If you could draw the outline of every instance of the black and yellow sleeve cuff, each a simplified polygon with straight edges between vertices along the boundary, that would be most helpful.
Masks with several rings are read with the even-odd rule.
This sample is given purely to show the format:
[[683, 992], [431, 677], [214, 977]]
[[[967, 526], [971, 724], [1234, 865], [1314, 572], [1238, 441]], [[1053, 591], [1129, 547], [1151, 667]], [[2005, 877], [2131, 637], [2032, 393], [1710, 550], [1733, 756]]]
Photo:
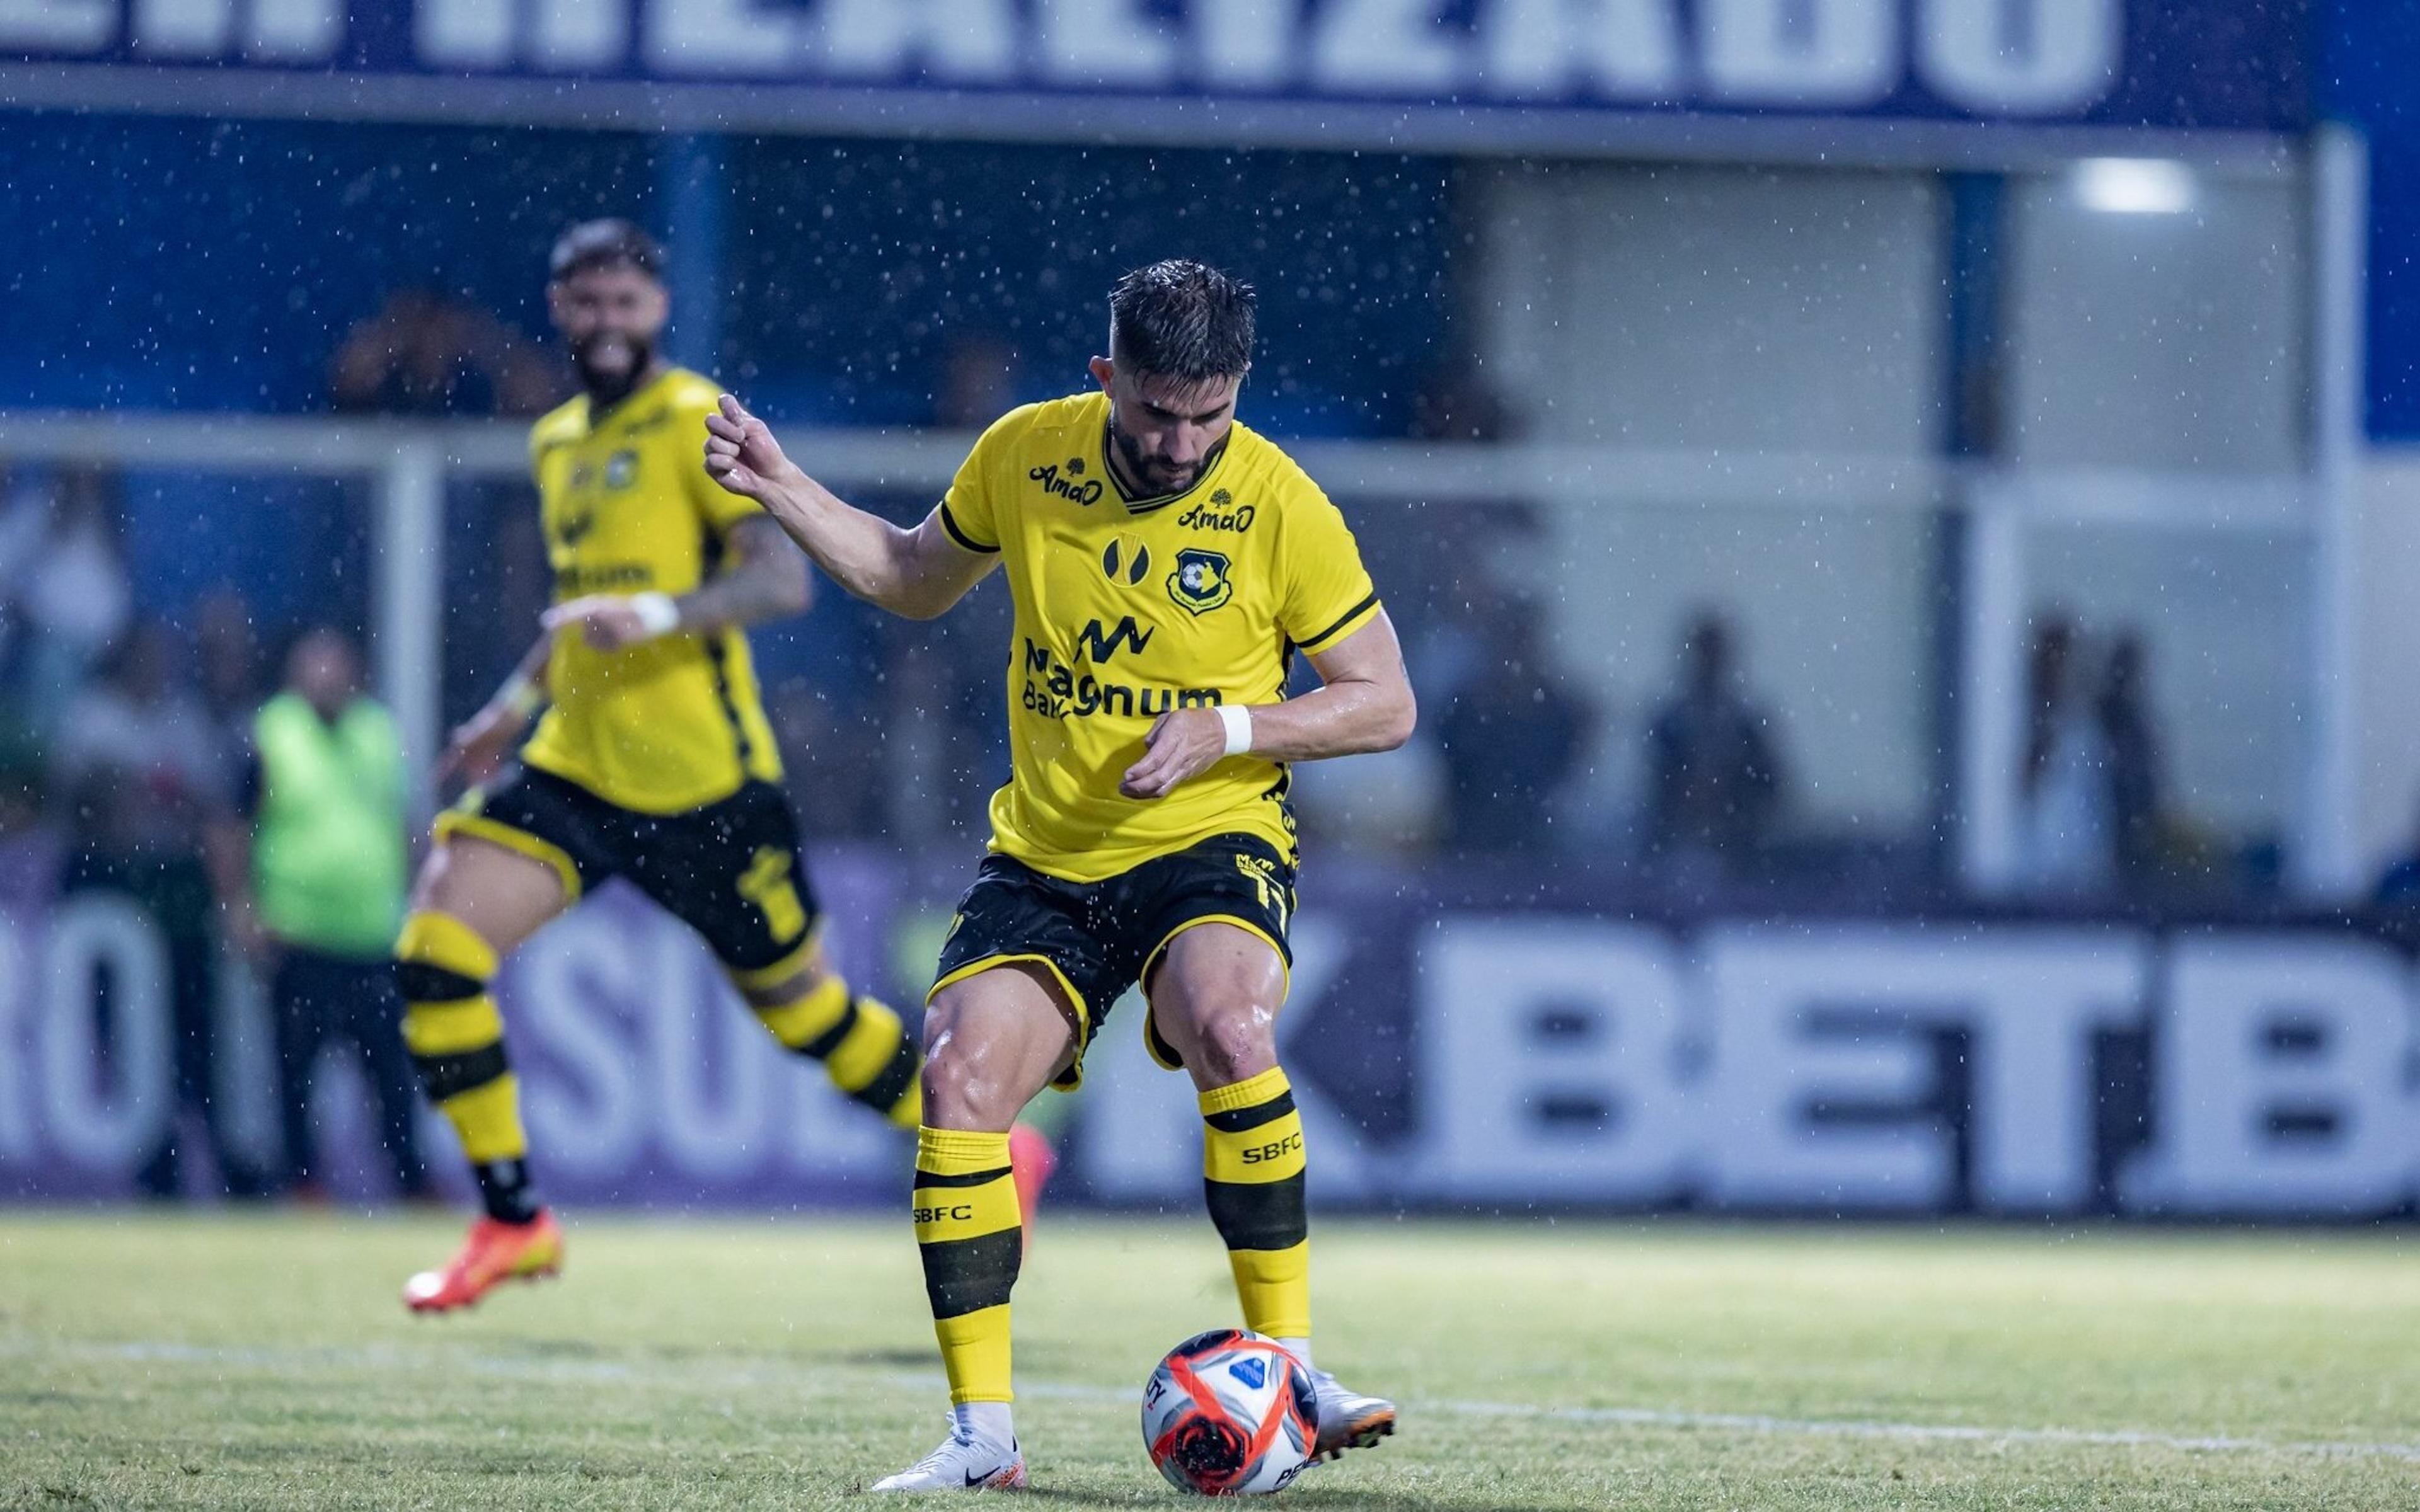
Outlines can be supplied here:
[[1374, 590], [1319, 632], [1295, 640], [1296, 649], [1309, 653], [1316, 653], [1326, 648], [1365, 625], [1378, 612], [1382, 606]]
[[964, 549], [982, 554], [997, 554], [1001, 548], [998, 545], [984, 543], [972, 537], [959, 523], [946, 502], [939, 506], [938, 513], [944, 530], [953, 540]]

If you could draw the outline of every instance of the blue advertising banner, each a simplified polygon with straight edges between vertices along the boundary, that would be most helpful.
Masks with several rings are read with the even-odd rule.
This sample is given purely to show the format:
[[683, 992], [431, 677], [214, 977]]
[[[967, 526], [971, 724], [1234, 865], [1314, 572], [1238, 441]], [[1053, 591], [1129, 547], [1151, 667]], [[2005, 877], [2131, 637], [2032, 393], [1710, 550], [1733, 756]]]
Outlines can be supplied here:
[[[2280, 918], [2131, 919], [2013, 915], [1663, 917], [1601, 893], [1412, 869], [1321, 869], [1294, 924], [1295, 971], [1280, 1040], [1313, 1155], [1311, 1194], [1323, 1207], [1501, 1211], [1535, 1210], [2368, 1220], [2420, 1211], [2420, 1090], [2406, 1074], [2420, 1045], [2411, 930]], [[763, 1211], [903, 1200], [910, 1143], [765, 1036], [684, 928], [615, 883], [518, 951], [498, 982], [535, 1165], [549, 1195], [576, 1210], [609, 1205]], [[194, 1100], [177, 1097], [162, 942], [129, 900], [85, 892], [46, 912], [0, 911], [0, 1200], [119, 1199], [173, 1131], [201, 1146]], [[1202, 1133], [1191, 1084], [1150, 1060], [1131, 994], [1091, 1043], [1052, 1199], [1197, 1211]], [[854, 980], [914, 1001], [966, 869], [913, 870], [869, 855], [822, 852], [814, 864], [835, 958]], [[324, 1180], [349, 1201], [389, 1195], [366, 1097], [334, 1057], [318, 1096]], [[273, 1125], [274, 1068], [229, 993], [214, 1082], [233, 1121]], [[422, 1142], [455, 1196], [468, 1197], [450, 1134], [431, 1116]]]
[[1850, 122], [1915, 131], [1982, 124], [2286, 132], [2308, 124], [2309, 0], [0, 0], [0, 100], [13, 104], [247, 111], [384, 118], [577, 120], [600, 125], [1097, 138], [1114, 135], [1473, 147], [1606, 142], [1757, 123]]

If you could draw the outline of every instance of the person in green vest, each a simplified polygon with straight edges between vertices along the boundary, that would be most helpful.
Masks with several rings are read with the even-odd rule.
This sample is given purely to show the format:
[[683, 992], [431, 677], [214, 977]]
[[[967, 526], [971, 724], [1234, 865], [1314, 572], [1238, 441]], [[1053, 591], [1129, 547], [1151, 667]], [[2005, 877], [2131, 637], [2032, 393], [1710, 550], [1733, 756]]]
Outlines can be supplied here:
[[403, 756], [393, 717], [364, 692], [361, 656], [344, 632], [321, 625], [301, 635], [287, 658], [284, 688], [260, 708], [253, 722], [253, 766], [244, 791], [250, 816], [248, 889], [234, 902], [235, 930], [253, 956], [269, 968], [280, 1067], [282, 1127], [291, 1191], [307, 1198], [320, 1193], [309, 1111], [316, 1067], [332, 1042], [357, 1055], [378, 1105], [385, 1158], [399, 1193], [414, 1199], [429, 1194], [419, 1148], [417, 1083], [401, 1036], [401, 1004], [394, 989], [390, 953], [404, 912], [408, 870]]

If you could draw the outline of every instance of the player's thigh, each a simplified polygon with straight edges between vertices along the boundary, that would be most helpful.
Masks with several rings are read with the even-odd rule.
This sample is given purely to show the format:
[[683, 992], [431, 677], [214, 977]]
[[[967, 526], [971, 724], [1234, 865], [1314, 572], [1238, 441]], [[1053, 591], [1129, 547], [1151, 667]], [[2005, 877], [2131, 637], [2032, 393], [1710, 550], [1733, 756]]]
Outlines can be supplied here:
[[1287, 991], [1286, 963], [1263, 934], [1225, 920], [1207, 919], [1183, 930], [1167, 943], [1150, 980], [1148, 998], [1153, 1028], [1202, 1090], [1232, 1085], [1276, 1066], [1275, 1026]]
[[930, 1127], [1006, 1133], [1019, 1110], [1074, 1061], [1082, 1011], [1049, 967], [1032, 961], [1001, 961], [948, 983], [934, 993], [924, 1019], [923, 1118]]
[[566, 908], [570, 900], [559, 872], [548, 863], [498, 843], [461, 833], [439, 841], [424, 861], [412, 888], [411, 907], [416, 911], [441, 912], [461, 921], [503, 957]]
[[690, 814], [651, 822], [643, 827], [647, 841], [624, 859], [623, 871], [644, 893], [696, 932], [752, 1005], [768, 1008], [793, 1001], [822, 973], [822, 955], [817, 943], [820, 910], [804, 866], [797, 826], [785, 798], [768, 783], [750, 782], [730, 798]]

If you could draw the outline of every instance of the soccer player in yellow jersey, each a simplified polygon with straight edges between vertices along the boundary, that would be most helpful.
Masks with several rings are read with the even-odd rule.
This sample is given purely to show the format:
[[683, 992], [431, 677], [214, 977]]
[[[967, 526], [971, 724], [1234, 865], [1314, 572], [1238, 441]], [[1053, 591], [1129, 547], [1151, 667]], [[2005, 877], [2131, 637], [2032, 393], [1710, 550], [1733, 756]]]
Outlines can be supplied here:
[[[706, 470], [735, 493], [755, 501], [843, 587], [877, 605], [919, 619], [940, 614], [995, 566], [1004, 567], [1016, 612], [1006, 671], [1014, 770], [991, 803], [992, 849], [960, 904], [929, 1001], [913, 1217], [954, 1410], [950, 1439], [876, 1491], [923, 1491], [1024, 1485], [1026, 1471], [1011, 1421], [1010, 1294], [1019, 1268], [1018, 1209], [1006, 1144], [1013, 1119], [1047, 1083], [1072, 1087], [1109, 1005], [1139, 980], [1149, 1004], [1140, 1030], [1160, 1064], [1188, 1072], [1200, 1095], [1208, 1211], [1226, 1245], [1247, 1327], [1284, 1341], [1314, 1376], [1321, 1452], [1371, 1445], [1394, 1427], [1392, 1404], [1348, 1391], [1311, 1365], [1302, 1127], [1276, 1054], [1297, 857], [1288, 797], [1288, 764], [1390, 748], [1408, 739], [1416, 715], [1397, 640], [1340, 512], [1278, 447], [1234, 422], [1235, 400], [1253, 351], [1254, 301], [1249, 287], [1198, 262], [1170, 260], [1127, 274], [1110, 295], [1109, 355], [1090, 363], [1099, 391], [1013, 410], [986, 432], [934, 513], [908, 531], [847, 506], [790, 462], [765, 426], [726, 396], [710, 421]], [[1325, 686], [1288, 700], [1287, 671], [1298, 650]]]
[[404, 1298], [415, 1311], [467, 1306], [500, 1281], [553, 1272], [563, 1260], [562, 1232], [536, 1196], [491, 980], [503, 956], [606, 878], [622, 875], [701, 934], [755, 1014], [785, 1047], [820, 1060], [841, 1089], [905, 1128], [920, 1121], [919, 1054], [893, 1010], [850, 992], [819, 950], [817, 918], [741, 627], [806, 608], [805, 566], [757, 506], [713, 486], [697, 459], [717, 390], [655, 353], [669, 311], [659, 248], [625, 221], [575, 225], [552, 250], [549, 299], [551, 318], [568, 347], [584, 392], [535, 424], [530, 448], [557, 600], [516, 677], [455, 738], [446, 764], [478, 779], [491, 776], [544, 704], [515, 767], [442, 816], [396, 950], [407, 1042], [427, 1094], [452, 1123], [475, 1173], [485, 1211], [451, 1264], [410, 1278]]

